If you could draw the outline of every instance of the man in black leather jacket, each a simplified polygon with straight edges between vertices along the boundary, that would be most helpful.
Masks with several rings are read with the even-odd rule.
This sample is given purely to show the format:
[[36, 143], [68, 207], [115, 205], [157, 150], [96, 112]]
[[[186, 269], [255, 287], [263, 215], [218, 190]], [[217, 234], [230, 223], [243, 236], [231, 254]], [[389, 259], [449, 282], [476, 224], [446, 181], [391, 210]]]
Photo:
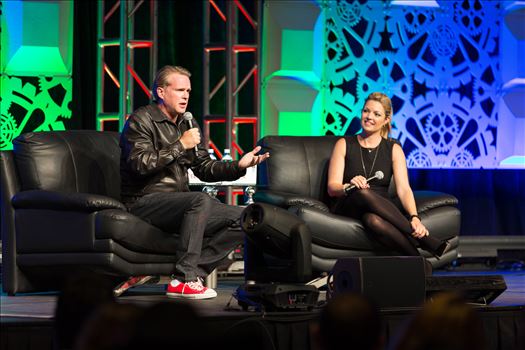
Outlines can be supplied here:
[[[243, 241], [243, 234], [238, 224], [242, 208], [224, 204], [202, 192], [190, 192], [187, 170], [191, 169], [201, 180], [210, 182], [234, 180], [245, 174], [247, 167], [254, 166], [265, 160], [270, 154], [256, 155], [260, 146], [245, 154], [239, 161], [223, 162], [211, 159], [202, 143], [199, 129], [195, 121], [185, 121], [183, 115], [186, 111], [191, 89], [190, 72], [179, 66], [165, 66], [157, 74], [153, 88], [156, 103], [137, 109], [128, 119], [120, 136], [121, 156], [122, 200], [131, 212], [163, 230], [178, 235], [180, 239], [180, 247], [173, 278], [167, 289], [167, 297], [199, 299], [214, 298], [217, 294], [213, 289], [204, 287], [201, 279], [209, 274], [230, 251]], [[139, 284], [149, 277], [134, 277], [133, 282]]]

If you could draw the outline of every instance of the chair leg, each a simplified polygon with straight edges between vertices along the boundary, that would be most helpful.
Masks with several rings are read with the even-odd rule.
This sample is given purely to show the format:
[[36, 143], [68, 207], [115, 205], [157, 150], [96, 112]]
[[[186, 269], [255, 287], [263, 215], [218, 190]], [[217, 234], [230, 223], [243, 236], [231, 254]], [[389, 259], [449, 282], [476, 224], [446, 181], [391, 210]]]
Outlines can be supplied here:
[[217, 287], [217, 269], [215, 269], [206, 277], [205, 282], [205, 286], [209, 288], [214, 289]]

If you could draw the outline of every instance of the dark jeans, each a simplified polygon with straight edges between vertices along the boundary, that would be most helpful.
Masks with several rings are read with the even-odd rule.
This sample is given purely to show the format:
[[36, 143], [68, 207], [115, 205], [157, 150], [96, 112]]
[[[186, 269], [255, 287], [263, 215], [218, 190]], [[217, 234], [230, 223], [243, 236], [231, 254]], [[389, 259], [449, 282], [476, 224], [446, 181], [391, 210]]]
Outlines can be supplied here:
[[146, 195], [135, 202], [129, 209], [131, 213], [138, 216], [168, 233], [172, 233], [180, 238], [180, 252], [177, 256], [176, 269], [173, 273], [175, 277], [184, 281], [191, 281], [199, 277], [205, 277], [237, 246], [243, 242], [244, 236], [239, 223], [243, 208], [224, 204], [202, 192], [160, 192]]

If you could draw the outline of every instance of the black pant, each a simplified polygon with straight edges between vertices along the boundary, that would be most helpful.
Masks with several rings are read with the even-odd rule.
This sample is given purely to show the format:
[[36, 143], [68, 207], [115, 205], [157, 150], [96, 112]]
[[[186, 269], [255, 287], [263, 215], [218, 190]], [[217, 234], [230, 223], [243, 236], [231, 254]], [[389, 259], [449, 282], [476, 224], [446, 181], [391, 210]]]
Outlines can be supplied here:
[[405, 217], [397, 206], [388, 199], [382, 196], [371, 189], [355, 189], [348, 196], [340, 198], [334, 210], [335, 214], [352, 217], [362, 221], [368, 232], [372, 233], [376, 239], [384, 245], [402, 253], [404, 255], [415, 256], [419, 255], [416, 244], [433, 253], [444, 248], [444, 242], [439, 240], [432, 236], [426, 236], [416, 240], [410, 235], [413, 231], [410, 221]]
[[184, 281], [192, 281], [199, 277], [205, 277], [237, 246], [243, 242], [244, 234], [240, 227], [239, 220], [243, 208], [224, 204], [202, 192], [160, 192], [146, 195], [135, 202], [129, 209], [131, 213], [138, 216], [166, 232], [175, 234], [179, 237], [180, 245], [176, 267], [173, 276]]

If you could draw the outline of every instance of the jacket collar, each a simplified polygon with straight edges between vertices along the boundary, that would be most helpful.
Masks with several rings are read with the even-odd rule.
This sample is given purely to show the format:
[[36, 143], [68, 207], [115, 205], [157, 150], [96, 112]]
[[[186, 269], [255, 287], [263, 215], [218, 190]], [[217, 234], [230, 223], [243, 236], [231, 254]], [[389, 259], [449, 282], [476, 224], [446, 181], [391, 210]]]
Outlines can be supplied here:
[[[150, 104], [150, 109], [149, 107], [151, 117], [153, 121], [158, 122], [172, 122], [167, 117], [160, 109], [157, 103], [154, 102]], [[179, 115], [179, 118], [177, 118], [177, 126], [181, 121], [182, 119]]]

